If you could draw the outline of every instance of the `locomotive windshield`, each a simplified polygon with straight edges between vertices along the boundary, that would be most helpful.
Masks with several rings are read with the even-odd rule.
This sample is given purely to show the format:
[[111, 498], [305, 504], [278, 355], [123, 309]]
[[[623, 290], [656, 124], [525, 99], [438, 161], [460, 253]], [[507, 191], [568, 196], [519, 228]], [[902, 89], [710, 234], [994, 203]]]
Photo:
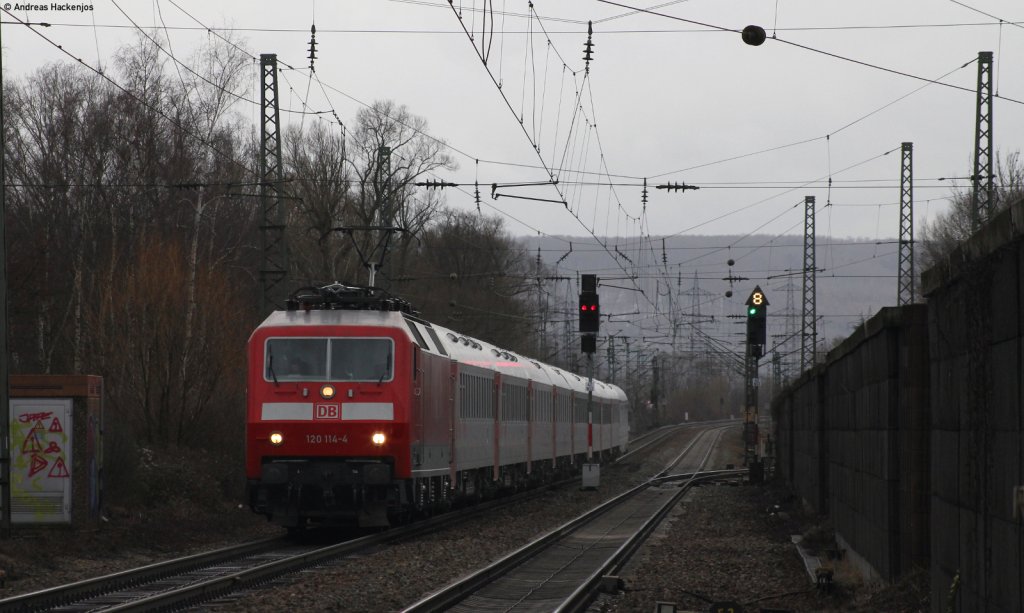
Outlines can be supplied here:
[[390, 381], [393, 376], [393, 344], [390, 338], [272, 338], [267, 341], [265, 360], [265, 379], [269, 381], [330, 381], [377, 382]]

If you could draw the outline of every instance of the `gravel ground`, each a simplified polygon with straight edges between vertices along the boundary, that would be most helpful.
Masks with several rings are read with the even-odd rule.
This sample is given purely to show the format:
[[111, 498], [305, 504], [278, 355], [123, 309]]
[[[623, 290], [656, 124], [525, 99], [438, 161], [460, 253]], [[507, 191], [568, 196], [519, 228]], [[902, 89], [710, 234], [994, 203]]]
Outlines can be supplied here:
[[[918, 571], [896, 586], [864, 585], [853, 568], [832, 564], [836, 579], [831, 591], [819, 591], [812, 583], [789, 537], [794, 534], [819, 534], [828, 527], [815, 525], [816, 518], [802, 517], [793, 496], [779, 486], [771, 484], [760, 486], [706, 486], [697, 488], [683, 499], [621, 574], [624, 589], [614, 596], [602, 596], [589, 610], [605, 612], [653, 612], [656, 602], [675, 602], [679, 611], [708, 611], [712, 603], [733, 602], [744, 611], [773, 610], [880, 613], [929, 611], [927, 574]], [[721, 439], [714, 463], [742, 465], [742, 447], [737, 436]]]
[[[927, 602], [915, 609], [927, 591], [926, 576], [887, 590], [873, 590], [838, 572], [839, 585], [830, 595], [815, 592], [788, 537], [815, 527], [801, 520], [786, 492], [776, 487], [705, 486], [690, 493], [622, 574], [626, 590], [617, 595], [602, 597], [590, 610], [650, 612], [658, 600], [680, 603], [680, 610], [707, 610], [709, 600], [730, 599], [759, 606], [806, 611], [927, 611]], [[671, 437], [671, 442], [621, 466], [602, 466], [601, 487], [596, 492], [564, 488], [420, 538], [414, 542], [388, 546], [361, 556], [339, 560], [203, 608], [220, 613], [243, 611], [393, 611], [494, 560], [641, 481], [664, 466], [694, 435], [686, 430]], [[10, 578], [0, 598], [281, 532], [245, 509], [226, 508], [216, 514], [175, 513], [145, 518], [121, 518], [93, 531], [47, 530], [19, 531], [16, 540], [0, 543], [0, 566]], [[741, 465], [738, 427], [728, 431], [708, 468], [725, 468], [727, 464]]]
[[839, 607], [843, 601], [835, 602], [814, 590], [799, 558], [791, 545], [764, 531], [757, 509], [765, 493], [759, 488], [748, 487], [708, 486], [698, 488], [686, 497], [648, 542], [639, 558], [621, 574], [627, 587], [621, 595], [601, 600], [599, 611], [652, 611], [656, 601], [674, 602], [683, 610], [707, 610], [712, 602], [732, 601], [749, 610], [753, 605], [804, 611]]

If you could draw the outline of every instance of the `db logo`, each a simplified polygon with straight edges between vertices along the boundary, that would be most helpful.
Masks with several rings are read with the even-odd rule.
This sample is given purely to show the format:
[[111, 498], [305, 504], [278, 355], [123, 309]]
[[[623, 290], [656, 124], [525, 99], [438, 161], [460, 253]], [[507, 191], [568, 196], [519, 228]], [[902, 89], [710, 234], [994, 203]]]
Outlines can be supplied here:
[[341, 417], [341, 408], [340, 404], [334, 403], [318, 403], [314, 405], [314, 420], [339, 420]]

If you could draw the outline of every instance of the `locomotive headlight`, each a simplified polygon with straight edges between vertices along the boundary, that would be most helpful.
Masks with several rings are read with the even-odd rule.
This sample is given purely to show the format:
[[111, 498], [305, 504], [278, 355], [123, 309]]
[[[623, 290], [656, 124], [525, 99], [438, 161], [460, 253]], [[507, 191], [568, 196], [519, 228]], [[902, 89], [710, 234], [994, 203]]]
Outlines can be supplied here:
[[269, 437], [269, 440], [272, 445], [278, 446], [283, 443], [283, 435], [279, 432], [272, 432]]
[[325, 385], [320, 389], [321, 396], [325, 399], [330, 399], [334, 397], [336, 393], [336, 389], [331, 385]]
[[371, 439], [374, 445], [381, 446], [386, 442], [386, 437], [384, 433], [380, 432], [376, 432], [372, 435]]

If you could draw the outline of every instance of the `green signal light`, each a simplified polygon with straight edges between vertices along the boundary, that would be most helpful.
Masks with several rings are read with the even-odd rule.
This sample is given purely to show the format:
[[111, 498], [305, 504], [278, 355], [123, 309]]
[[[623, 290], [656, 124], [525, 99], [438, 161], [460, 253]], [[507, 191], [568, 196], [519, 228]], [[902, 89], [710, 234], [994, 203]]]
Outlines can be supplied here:
[[755, 307], [750, 307], [748, 310], [748, 314], [752, 316], [757, 314], [757, 308]]

